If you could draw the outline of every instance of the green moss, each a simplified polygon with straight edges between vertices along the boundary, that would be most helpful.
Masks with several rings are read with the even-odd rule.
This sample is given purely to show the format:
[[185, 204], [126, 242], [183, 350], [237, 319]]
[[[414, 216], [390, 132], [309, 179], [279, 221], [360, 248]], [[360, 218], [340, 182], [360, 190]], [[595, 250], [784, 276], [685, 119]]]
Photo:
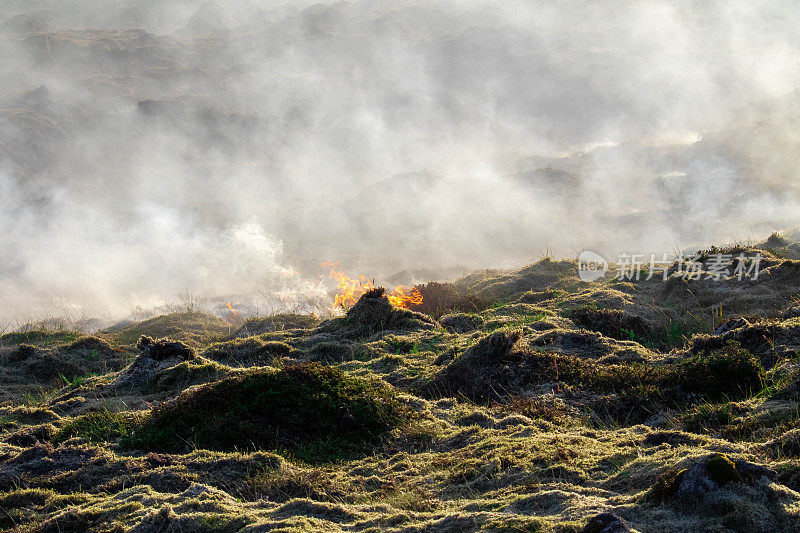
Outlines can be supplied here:
[[156, 408], [126, 442], [126, 446], [157, 451], [181, 451], [191, 447], [219, 450], [254, 449], [279, 449], [309, 461], [328, 460], [347, 455], [409, 418], [410, 414], [397, 400], [391, 388], [348, 375], [339, 370], [316, 364], [306, 364], [273, 371], [260, 371], [230, 378], [185, 392], [174, 401]]
[[408, 354], [415, 346], [417, 342], [415, 339], [407, 336], [388, 335], [382, 339], [386, 350], [391, 354]]
[[742, 482], [742, 478], [735, 465], [731, 459], [727, 455], [720, 453], [714, 453], [707, 459], [706, 466], [712, 479], [720, 486], [732, 481]]

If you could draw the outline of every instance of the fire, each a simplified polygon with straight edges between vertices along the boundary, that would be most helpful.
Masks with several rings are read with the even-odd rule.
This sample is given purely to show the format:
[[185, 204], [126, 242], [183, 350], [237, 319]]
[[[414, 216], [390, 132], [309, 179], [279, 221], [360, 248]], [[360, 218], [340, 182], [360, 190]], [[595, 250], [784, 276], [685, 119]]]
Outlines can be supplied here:
[[226, 306], [234, 316], [238, 316], [239, 314], [239, 312], [233, 309], [231, 303], [227, 301]]
[[[334, 303], [335, 307], [349, 308], [353, 306], [363, 294], [375, 287], [374, 282], [363, 275], [359, 275], [356, 279], [351, 278], [346, 274], [337, 270], [340, 264], [332, 262], [322, 263], [322, 268], [328, 268], [333, 279], [337, 281], [338, 294], [336, 294]], [[395, 287], [387, 296], [392, 305], [401, 308], [408, 308], [413, 305], [418, 305], [422, 303], [423, 299], [422, 295], [417, 288], [411, 288], [400, 285]]]
[[423, 299], [422, 295], [418, 289], [414, 288], [407, 294], [406, 292], [409, 288], [402, 286], [398, 286], [387, 296], [393, 306], [404, 308], [408, 308], [413, 305], [418, 305], [422, 303]]

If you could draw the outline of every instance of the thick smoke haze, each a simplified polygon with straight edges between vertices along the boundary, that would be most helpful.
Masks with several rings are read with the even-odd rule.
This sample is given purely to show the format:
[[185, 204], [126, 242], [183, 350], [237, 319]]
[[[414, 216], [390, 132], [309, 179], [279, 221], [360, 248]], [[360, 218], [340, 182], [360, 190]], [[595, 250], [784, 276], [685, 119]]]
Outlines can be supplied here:
[[269, 310], [285, 307], [308, 311], [323, 307], [330, 282], [320, 263], [336, 260], [346, 272], [409, 282], [461, 272], [465, 268], [522, 266], [547, 253], [568, 256], [587, 248], [610, 254], [626, 251], [666, 252], [694, 244], [754, 238], [797, 224], [800, 171], [796, 163], [800, 137], [800, 5], [786, 1], [476, 1], [258, 2], [0, 0], [0, 324], [64, 310], [111, 319], [160, 305], [187, 293]]

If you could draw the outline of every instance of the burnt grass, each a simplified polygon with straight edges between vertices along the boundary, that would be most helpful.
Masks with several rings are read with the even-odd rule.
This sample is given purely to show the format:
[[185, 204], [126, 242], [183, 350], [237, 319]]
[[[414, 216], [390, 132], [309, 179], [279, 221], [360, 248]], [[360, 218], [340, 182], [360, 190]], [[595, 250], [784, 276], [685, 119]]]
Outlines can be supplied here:
[[36, 329], [0, 335], [0, 365], [5, 386], [0, 395], [0, 529], [19, 531], [237, 531], [241, 530], [376, 531], [795, 531], [800, 515], [800, 320], [795, 298], [800, 284], [788, 262], [764, 249], [766, 272], [760, 282], [660, 280], [581, 282], [571, 262], [546, 259], [517, 271], [478, 271], [454, 282], [418, 284], [424, 303], [409, 310], [392, 307], [381, 288], [369, 292], [342, 315], [324, 318], [286, 314], [248, 319], [233, 325], [205, 314], [184, 312], [116, 326], [93, 335]]

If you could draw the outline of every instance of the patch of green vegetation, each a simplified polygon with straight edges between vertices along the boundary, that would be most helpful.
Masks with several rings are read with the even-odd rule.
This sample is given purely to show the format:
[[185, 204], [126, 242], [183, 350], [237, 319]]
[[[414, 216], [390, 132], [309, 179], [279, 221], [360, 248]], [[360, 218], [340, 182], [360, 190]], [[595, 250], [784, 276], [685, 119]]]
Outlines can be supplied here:
[[[689, 328], [688, 329], [684, 323], [677, 321], [670, 321], [667, 326], [660, 330], [660, 339], [657, 339], [657, 343], [659, 341], [666, 347], [682, 347], [693, 334], [701, 331], [699, 327]], [[696, 321], [692, 323], [696, 325]]]
[[42, 407], [49, 404], [57, 396], [60, 389], [61, 389], [61, 384], [54, 386], [39, 386], [23, 392], [21, 398], [21, 405], [28, 407]]
[[686, 392], [699, 394], [711, 400], [736, 399], [750, 397], [763, 390], [766, 374], [758, 359], [735, 343], [730, 343], [726, 347], [706, 355], [692, 357], [673, 365], [654, 365], [647, 363], [637, 363], [625, 365], [602, 365], [576, 361], [561, 365], [561, 379], [590, 390], [620, 392], [636, 392], [637, 388], [651, 395], [668, 398], [670, 390], [681, 389]]
[[790, 362], [793, 363], [787, 368], [776, 368], [772, 373], [772, 382], [765, 392], [765, 396], [770, 399], [795, 400], [800, 400], [800, 365], [797, 365], [798, 360], [796, 359]]
[[620, 340], [633, 341], [653, 350], [667, 351], [673, 348], [682, 348], [693, 335], [708, 331], [708, 322], [697, 317], [688, 316], [681, 320], [669, 320], [666, 326], [651, 328], [639, 317], [627, 314], [620, 310], [608, 309], [598, 309], [590, 304], [568, 312], [566, 316], [576, 322], [579, 326], [599, 332], [608, 337]]
[[159, 451], [185, 451], [188, 447], [218, 450], [257, 449], [281, 450], [302, 460], [312, 462], [327, 461], [347, 457], [392, 428], [410, 419], [411, 412], [398, 401], [393, 390], [387, 386], [351, 376], [337, 369], [317, 364], [305, 364], [272, 371], [258, 371], [212, 383], [185, 392], [173, 401], [155, 408], [125, 442], [127, 447]]
[[693, 407], [685, 417], [686, 429], [696, 433], [708, 433], [716, 431], [732, 422], [734, 418], [733, 407], [730, 402], [724, 402], [720, 404], [716, 404], [704, 402]]
[[518, 328], [539, 322], [550, 316], [545, 312], [538, 312], [533, 314], [514, 313], [504, 317], [493, 320], [487, 321], [482, 329], [487, 332], [492, 332], [502, 328]]
[[737, 406], [730, 402], [724, 402], [719, 404], [703, 403], [692, 408], [682, 417], [687, 430], [701, 434], [711, 434], [732, 441], [748, 440], [753, 441], [762, 441], [779, 437], [794, 429], [800, 427], [800, 410], [796, 407], [789, 409], [784, 409], [774, 406], [763, 408], [748, 408]]
[[99, 373], [95, 372], [91, 372], [87, 374], [80, 376], [69, 376], [59, 375], [60, 379], [63, 386], [73, 390], [83, 385], [91, 378], [99, 376]]
[[432, 397], [463, 396], [480, 403], [493, 400], [504, 402], [537, 384], [564, 382], [574, 389], [615, 396], [596, 404], [587, 405], [593, 418], [619, 423], [637, 423], [664, 407], [682, 409], [700, 400], [715, 401], [746, 398], [757, 395], [762, 389], [767, 376], [758, 359], [738, 345], [730, 344], [710, 354], [690, 357], [675, 363], [655, 363], [647, 361], [627, 363], [605, 362], [589, 358], [564, 354], [549, 350], [532, 348], [524, 343], [517, 343], [521, 333], [510, 330], [502, 330], [485, 337], [454, 360], [421, 389]]
[[57, 431], [53, 437], [53, 442], [57, 444], [73, 437], [81, 437], [94, 443], [110, 442], [124, 437], [128, 437], [139, 422], [139, 417], [133, 413], [121, 413], [105, 410], [83, 414], [70, 420]]

